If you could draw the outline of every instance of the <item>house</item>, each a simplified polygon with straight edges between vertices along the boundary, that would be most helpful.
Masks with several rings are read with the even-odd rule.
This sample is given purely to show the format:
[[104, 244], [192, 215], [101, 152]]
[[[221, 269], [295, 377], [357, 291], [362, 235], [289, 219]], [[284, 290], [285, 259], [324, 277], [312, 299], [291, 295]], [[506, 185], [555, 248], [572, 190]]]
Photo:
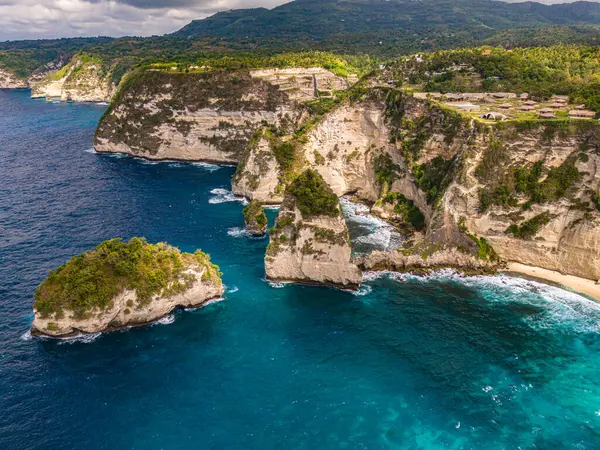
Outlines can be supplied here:
[[536, 109], [532, 106], [525, 105], [521, 107], [520, 110], [526, 112], [533, 111]]
[[592, 119], [596, 116], [596, 112], [588, 110], [582, 110], [577, 109], [569, 111], [569, 117], [572, 118], [588, 118]]
[[568, 100], [568, 96], [564, 95], [553, 95], [551, 99], [555, 102], [566, 103]]
[[555, 112], [548, 112], [544, 113], [540, 112], [539, 117], [541, 119], [555, 119], [556, 117], [554, 113]]
[[508, 109], [512, 107], [512, 104], [508, 103], [504, 103], [500, 105], [498, 105], [498, 108], [504, 109]]
[[480, 107], [481, 106], [470, 103], [446, 103], [446, 105], [455, 108], [460, 109], [465, 111], [469, 111], [473, 110], [480, 109]]
[[461, 100], [463, 99], [463, 95], [462, 94], [448, 93], [444, 95], [445, 96], [447, 100]]
[[527, 93], [520, 93], [522, 94], [518, 95], [518, 98], [522, 100], [527, 100], [529, 98], [529, 94]]
[[494, 103], [498, 102], [494, 99], [489, 97], [487, 97], [483, 99], [483, 102], [488, 103]]
[[514, 93], [498, 92], [494, 93], [493, 92], [492, 96], [499, 99], [515, 98], [518, 96]]
[[496, 112], [491, 112], [480, 115], [481, 118], [489, 120], [497, 120], [495, 121], [502, 120], [506, 120], [507, 116], [503, 114]]
[[585, 109], [585, 105], [583, 104], [579, 104], [581, 105], [577, 105], [576, 104], [575, 109], [581, 110]]
[[549, 108], [557, 109], [562, 107], [565, 106], [563, 103], [560, 103], [556, 102], [558, 103], [553, 103], [549, 105]]
[[528, 100], [523, 102], [523, 105], [529, 106], [533, 106], [537, 105], [537, 102], [530, 100]]
[[554, 110], [549, 108], [542, 108], [544, 109], [540, 109], [539, 112], [541, 114], [554, 114]]
[[464, 92], [463, 97], [465, 100], [474, 101], [479, 101], [483, 100], [486, 96], [486, 94], [484, 93], [465, 93]]

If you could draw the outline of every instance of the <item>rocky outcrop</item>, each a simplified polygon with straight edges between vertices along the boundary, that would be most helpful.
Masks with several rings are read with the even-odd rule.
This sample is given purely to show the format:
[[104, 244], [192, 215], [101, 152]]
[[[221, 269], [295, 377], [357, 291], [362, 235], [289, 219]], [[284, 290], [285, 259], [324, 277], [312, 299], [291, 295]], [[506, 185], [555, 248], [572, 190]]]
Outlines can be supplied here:
[[323, 284], [349, 288], [356, 288], [361, 282], [361, 271], [351, 260], [351, 247], [346, 223], [335, 195], [330, 199], [328, 208], [318, 208], [309, 215], [305, 202], [315, 205], [320, 203], [313, 198], [298, 197], [298, 191], [307, 186], [313, 195], [321, 188], [327, 189], [322, 178], [315, 183], [307, 182], [305, 175], [310, 172], [310, 177], [320, 177], [316, 172], [307, 171], [297, 179], [287, 191], [275, 225], [271, 232], [270, 241], [265, 258], [266, 275], [269, 280], [313, 284]]
[[28, 86], [27, 82], [8, 71], [0, 68], [0, 89], [12, 89], [27, 88]]
[[186, 254], [164, 244], [151, 245], [134, 237], [128, 244], [115, 240], [105, 242], [92, 251], [73, 259], [50, 275], [40, 286], [36, 294], [32, 335], [41, 335], [53, 337], [70, 337], [75, 335], [102, 332], [127, 327], [144, 325], [159, 320], [177, 308], [194, 308], [202, 306], [211, 300], [222, 296], [223, 288], [218, 267], [211, 264], [208, 255], [202, 253]]
[[253, 200], [244, 208], [243, 212], [246, 228], [251, 236], [264, 236], [266, 233], [268, 222], [263, 206], [257, 200]]
[[308, 164], [320, 173], [328, 184], [338, 196], [354, 193], [363, 198], [375, 201], [379, 196], [380, 188], [375, 180], [374, 161], [381, 153], [390, 153], [389, 131], [385, 115], [385, 101], [387, 90], [372, 90], [359, 99], [345, 101], [330, 112], [308, 132], [303, 147], [304, 157]]
[[109, 102], [116, 91], [117, 85], [111, 80], [111, 73], [106, 68], [101, 60], [85, 55], [75, 55], [70, 63], [58, 70], [47, 75], [37, 82], [31, 82], [32, 98], [45, 98], [63, 101], [86, 102]]
[[172, 73], [151, 69], [130, 75], [99, 125], [94, 144], [97, 151], [126, 153], [150, 159], [173, 159], [237, 163], [253, 135], [260, 127], [269, 126], [288, 132], [292, 131], [306, 118], [306, 108], [299, 102], [318, 97], [320, 91], [306, 87], [304, 78], [309, 77], [312, 81], [321, 79], [338, 88], [337, 77], [323, 69], [273, 69], [258, 71], [210, 71], [199, 73]]
[[420, 252], [400, 251], [387, 252], [385, 251], [375, 251], [367, 255], [362, 255], [353, 260], [360, 268], [366, 271], [379, 271], [386, 270], [400, 272], [428, 272], [446, 268], [454, 268], [469, 274], [475, 274], [495, 272], [500, 266], [496, 263], [470, 255], [455, 248], [428, 248], [424, 247]]
[[265, 204], [279, 204], [283, 199], [284, 184], [282, 180], [283, 173], [273, 149], [275, 144], [269, 130], [260, 128], [255, 134], [242, 154], [232, 181], [232, 190], [234, 194], [258, 201]]

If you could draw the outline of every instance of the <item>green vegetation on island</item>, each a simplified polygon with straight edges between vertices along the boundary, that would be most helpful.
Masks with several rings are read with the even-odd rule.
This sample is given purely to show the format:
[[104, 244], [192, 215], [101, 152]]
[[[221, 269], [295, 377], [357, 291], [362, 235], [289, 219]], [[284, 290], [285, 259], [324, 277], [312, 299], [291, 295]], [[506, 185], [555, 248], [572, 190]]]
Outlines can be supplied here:
[[88, 312], [96, 308], [102, 310], [108, 308], [115, 297], [126, 290], [135, 290], [138, 304], [130, 307], [138, 307], [149, 303], [154, 296], [170, 296], [187, 291], [196, 280], [194, 275], [186, 272], [190, 267], [202, 272], [202, 281], [221, 284], [219, 267], [211, 263], [209, 255], [198, 250], [194, 254], [183, 253], [176, 248], [163, 243], [151, 244], [140, 238], [132, 238], [127, 242], [117, 239], [105, 241], [92, 250], [74, 257], [65, 264], [50, 273], [36, 291], [34, 308], [43, 318], [55, 313], [58, 319], [63, 316], [65, 311], [73, 311], [75, 318], [84, 318]]
[[262, 205], [258, 200], [253, 200], [243, 209], [243, 214], [246, 226], [251, 235], [264, 235], [266, 231], [268, 222], [266, 214]]
[[298, 176], [288, 187], [286, 192], [292, 195], [296, 201], [296, 205], [300, 211], [303, 217], [308, 218], [312, 216], [316, 216], [325, 215], [333, 217], [337, 217], [340, 213], [338, 198], [316, 170], [308, 169]]

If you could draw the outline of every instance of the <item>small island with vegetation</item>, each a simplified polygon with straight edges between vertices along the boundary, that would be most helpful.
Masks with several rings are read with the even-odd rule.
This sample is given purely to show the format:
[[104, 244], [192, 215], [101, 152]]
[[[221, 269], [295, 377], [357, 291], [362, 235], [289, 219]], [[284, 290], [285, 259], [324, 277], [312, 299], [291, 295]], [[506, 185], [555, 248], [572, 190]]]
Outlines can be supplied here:
[[243, 212], [246, 228], [251, 236], [264, 236], [266, 233], [268, 222], [266, 214], [262, 205], [259, 201], [253, 200], [244, 208]]
[[117, 239], [105, 241], [92, 250], [73, 258], [50, 274], [39, 287], [35, 294], [32, 334], [56, 337], [68, 337], [80, 334], [94, 333], [147, 324], [160, 319], [179, 307], [199, 307], [211, 300], [222, 296], [223, 288], [219, 267], [211, 263], [209, 255], [198, 250], [194, 253], [185, 253], [165, 243], [151, 244], [136, 236], [127, 242]]

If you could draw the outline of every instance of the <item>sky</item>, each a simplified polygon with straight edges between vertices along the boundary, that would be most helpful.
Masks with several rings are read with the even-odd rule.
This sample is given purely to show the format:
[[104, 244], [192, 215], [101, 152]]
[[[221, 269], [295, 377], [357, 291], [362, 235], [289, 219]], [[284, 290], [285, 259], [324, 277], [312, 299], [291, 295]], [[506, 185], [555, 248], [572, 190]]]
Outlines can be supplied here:
[[[273, 8], [290, 0], [0, 0], [0, 41], [6, 40], [88, 36], [143, 36], [160, 35], [178, 30], [192, 20], [206, 17], [220, 11], [241, 8], [262, 7]], [[566, 0], [537, 0], [543, 3], [564, 3]]]
[[86, 36], [143, 36], [160, 35], [176, 31], [191, 21], [209, 16], [219, 11], [242, 8], [262, 7], [273, 8], [290, 0], [0, 0], [0, 40], [31, 39]]

